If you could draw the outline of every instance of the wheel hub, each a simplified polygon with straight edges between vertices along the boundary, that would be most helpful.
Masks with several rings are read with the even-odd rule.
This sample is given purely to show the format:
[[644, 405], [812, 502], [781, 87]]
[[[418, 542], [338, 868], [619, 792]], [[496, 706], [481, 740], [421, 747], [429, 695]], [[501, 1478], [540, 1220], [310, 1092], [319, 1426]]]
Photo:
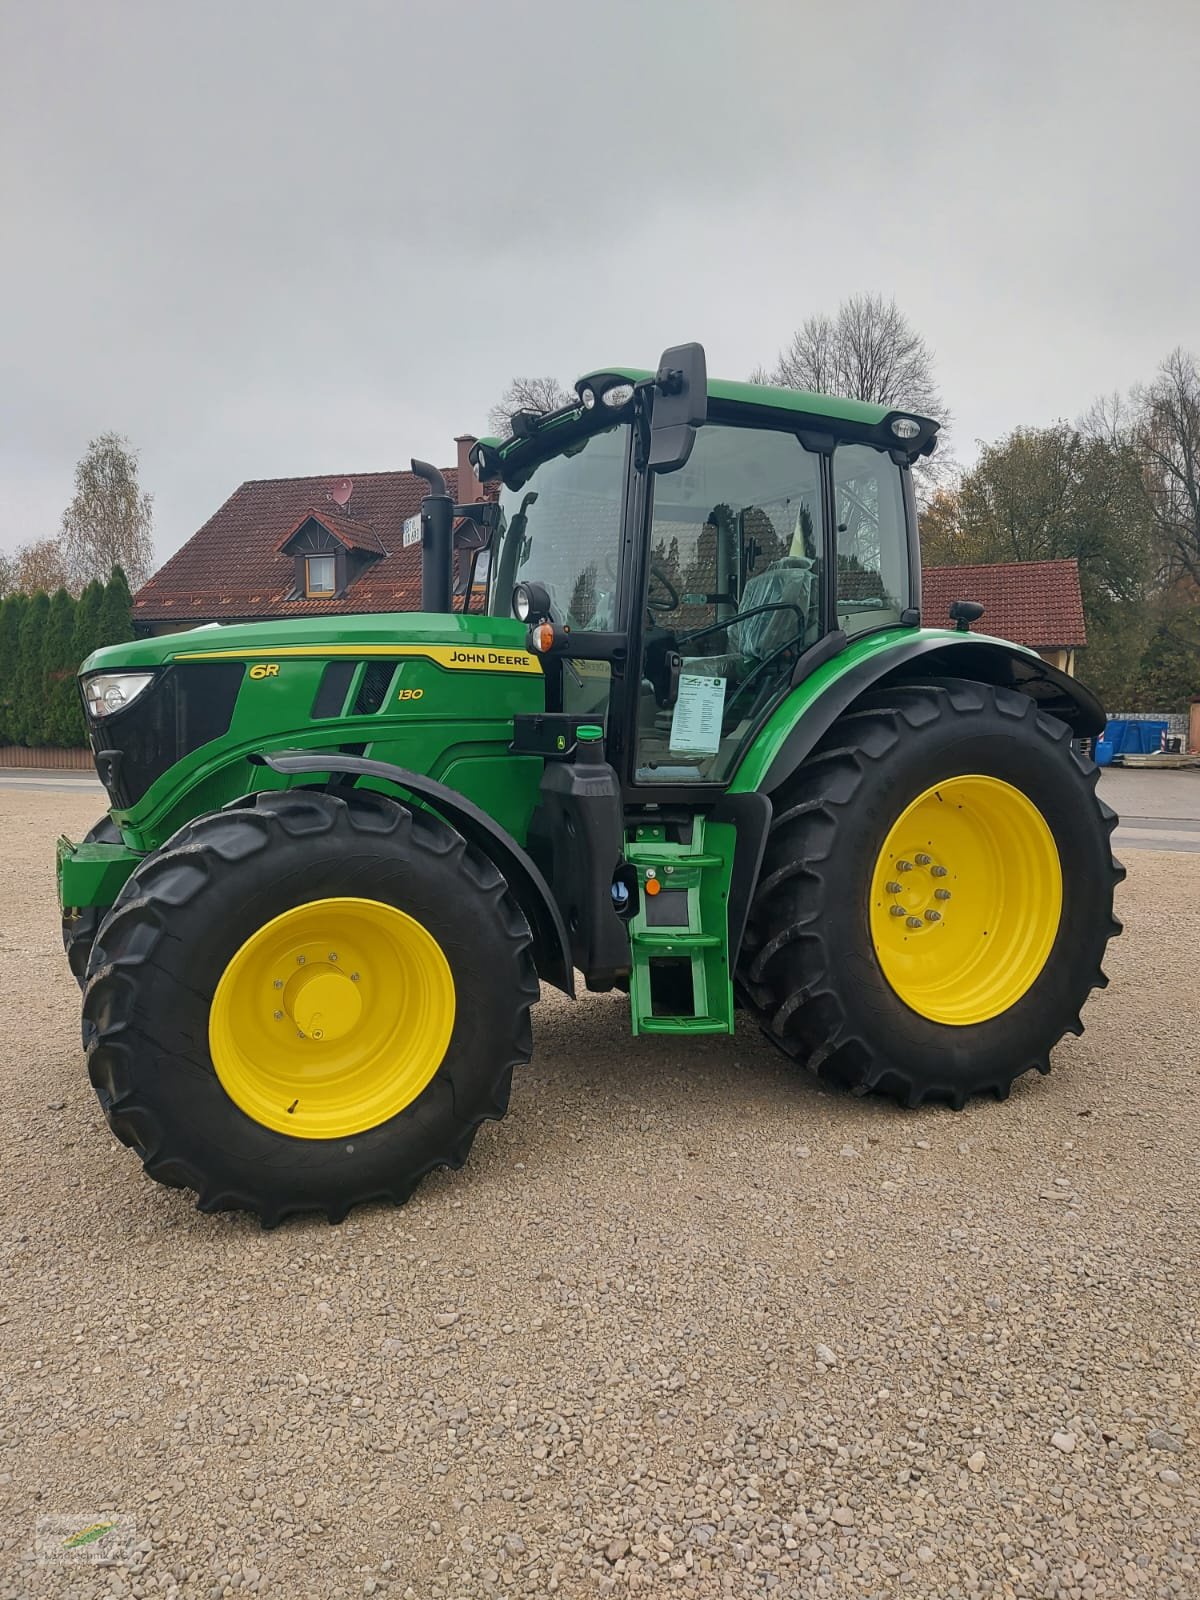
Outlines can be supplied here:
[[[284, 1008], [303, 1035], [313, 1041], [335, 1041], [347, 1035], [360, 1020], [363, 1010], [362, 985], [352, 982], [348, 975], [329, 963], [318, 966], [306, 965], [285, 987]], [[273, 1002], [273, 990], [268, 998]]]
[[886, 882], [885, 889], [891, 900], [889, 915], [895, 919], [904, 919], [903, 926], [910, 932], [923, 931], [945, 926], [948, 903], [953, 897], [953, 891], [945, 886], [945, 879], [957, 876], [949, 863], [938, 859], [926, 850], [914, 850], [910, 856], [902, 854], [895, 862], [896, 876]]

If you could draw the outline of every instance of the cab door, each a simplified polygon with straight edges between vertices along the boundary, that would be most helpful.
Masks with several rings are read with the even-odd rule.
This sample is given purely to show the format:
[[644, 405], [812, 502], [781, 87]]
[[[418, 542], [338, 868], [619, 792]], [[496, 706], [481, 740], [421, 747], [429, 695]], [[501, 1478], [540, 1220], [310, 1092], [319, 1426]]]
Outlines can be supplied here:
[[822, 634], [826, 502], [824, 457], [804, 446], [796, 433], [716, 421], [699, 428], [688, 462], [676, 470], [648, 476], [645, 483], [647, 543], [640, 656], [629, 782], [632, 791], [725, 784], [741, 747], [772, 703], [786, 692], [795, 658]]

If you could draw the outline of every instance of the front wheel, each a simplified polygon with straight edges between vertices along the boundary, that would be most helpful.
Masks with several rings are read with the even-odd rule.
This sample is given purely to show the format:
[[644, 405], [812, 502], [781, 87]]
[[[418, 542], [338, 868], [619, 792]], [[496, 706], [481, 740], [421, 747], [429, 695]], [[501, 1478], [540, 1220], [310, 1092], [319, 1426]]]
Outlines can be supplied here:
[[1066, 1032], [1082, 1032], [1081, 1009], [1091, 989], [1107, 983], [1100, 966], [1108, 939], [1121, 930], [1113, 915], [1113, 888], [1125, 875], [1109, 848], [1116, 816], [1095, 794], [1098, 770], [1072, 747], [1069, 729], [1020, 693], [970, 682], [945, 680], [877, 691], [836, 722], [779, 798], [737, 976], [742, 993], [774, 1042], [833, 1081], [860, 1092], [879, 1089], [914, 1106], [932, 1098], [959, 1106], [979, 1090], [1005, 1096], [1014, 1078], [1033, 1067], [1046, 1073], [1051, 1049]]
[[438, 1166], [461, 1166], [481, 1121], [504, 1116], [513, 1068], [531, 1054], [529, 1009], [538, 992], [527, 923], [494, 865], [442, 821], [367, 792], [347, 798], [299, 790], [258, 795], [253, 805], [201, 816], [137, 867], [99, 931], [89, 965], [83, 1015], [90, 1026], [89, 1071], [111, 1127], [161, 1183], [198, 1190], [201, 1210], [247, 1209], [272, 1226], [290, 1213], [317, 1209], [336, 1222], [356, 1203], [376, 1198], [402, 1203], [425, 1173]]

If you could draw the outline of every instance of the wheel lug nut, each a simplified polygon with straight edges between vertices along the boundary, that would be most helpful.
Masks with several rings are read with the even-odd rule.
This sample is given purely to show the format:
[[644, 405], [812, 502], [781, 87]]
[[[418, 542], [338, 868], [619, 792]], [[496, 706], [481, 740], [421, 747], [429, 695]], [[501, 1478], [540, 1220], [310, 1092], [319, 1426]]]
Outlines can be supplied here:
[[280, 1010], [276, 1010], [274, 1013], [274, 1020], [282, 1020], [283, 1016], [283, 1012]]
[[331, 963], [336, 963], [338, 960], [338, 956], [336, 952], [330, 952], [328, 958]]
[[939, 865], [934, 865], [931, 870], [931, 875], [936, 878], [941, 878], [947, 875], [948, 870], [945, 866]]
[[275, 979], [274, 982], [274, 988], [278, 990], [278, 989], [282, 989], [284, 985], [282, 979]]
[[923, 925], [921, 919], [915, 916], [909, 916], [906, 920], [907, 927], [914, 929], [920, 929]]
[[302, 965], [306, 964], [306, 958], [303, 954], [297, 957], [297, 964]]
[[900, 917], [906, 915], [903, 907], [897, 904], [893, 904], [890, 908], [890, 915], [894, 917]]
[[889, 894], [896, 895], [901, 892], [901, 885], [895, 881], [889, 881], [886, 885], [886, 890]]
[[940, 901], [947, 901], [951, 899], [951, 891], [940, 888], [934, 891], [935, 898]]
[[930, 923], [935, 923], [941, 921], [941, 913], [932, 909], [928, 909], [924, 914], [925, 920]]
[[927, 854], [921, 853], [916, 855], [915, 859], [918, 866], [928, 866], [931, 862], [931, 857]]
[[360, 976], [358, 972], [352, 972], [350, 975], [351, 981], [355, 982], [359, 981]]
[[897, 871], [902, 872], [907, 872], [912, 870], [913, 866], [912, 862], [903, 859], [896, 862]]

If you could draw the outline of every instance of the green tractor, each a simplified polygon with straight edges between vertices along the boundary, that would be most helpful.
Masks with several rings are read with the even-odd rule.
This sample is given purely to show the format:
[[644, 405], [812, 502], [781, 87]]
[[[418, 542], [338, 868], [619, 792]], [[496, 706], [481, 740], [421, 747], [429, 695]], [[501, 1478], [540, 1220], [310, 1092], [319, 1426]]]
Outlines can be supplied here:
[[[529, 1058], [538, 985], [627, 991], [634, 1035], [733, 1034], [738, 1011], [791, 1057], [852, 1092], [882, 1091], [910, 1106], [1007, 1091], [1080, 1021], [1115, 922], [1113, 825], [1080, 742], [1102, 731], [1104, 712], [1088, 690], [1026, 648], [968, 631], [981, 609], [965, 599], [923, 626], [912, 464], [935, 448], [937, 423], [894, 408], [708, 378], [701, 347], [668, 349], [657, 372], [618, 369], [588, 374], [562, 410], [516, 417], [512, 438], [473, 446], [480, 503], [456, 506], [435, 468], [413, 463], [430, 488], [421, 508], [422, 611], [210, 627], [99, 650], [80, 669], [91, 739], [112, 810], [82, 844], [59, 843], [59, 878], [67, 955], [81, 983], [89, 1072], [110, 1126], [158, 1181], [197, 1190], [201, 1210], [246, 1208], [269, 1226], [306, 1209], [339, 1221], [356, 1202], [405, 1199], [430, 1168], [462, 1165], [480, 1122], [505, 1115], [513, 1070]], [[457, 611], [453, 578], [466, 531], [477, 548]]]

